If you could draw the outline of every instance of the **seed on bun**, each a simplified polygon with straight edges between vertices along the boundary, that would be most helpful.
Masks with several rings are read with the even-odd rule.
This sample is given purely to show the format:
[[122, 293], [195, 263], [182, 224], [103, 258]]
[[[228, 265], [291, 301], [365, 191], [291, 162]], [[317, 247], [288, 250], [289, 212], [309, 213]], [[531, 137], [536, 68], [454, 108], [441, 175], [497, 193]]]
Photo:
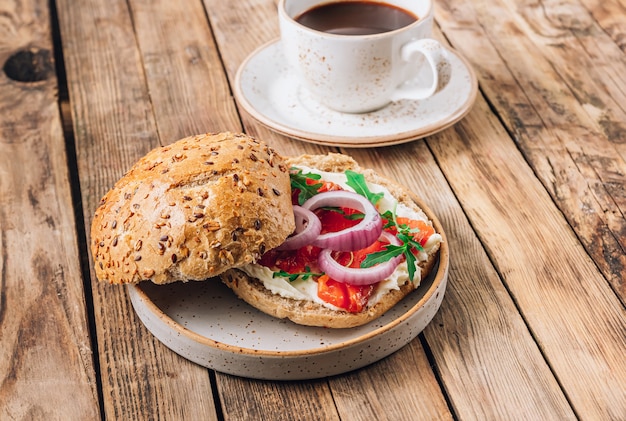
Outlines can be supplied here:
[[282, 157], [264, 143], [244, 134], [232, 133], [198, 135], [182, 139], [170, 145], [154, 149], [136, 163], [102, 199], [93, 219], [91, 229], [91, 249], [95, 264], [96, 275], [99, 280], [115, 284], [136, 283], [147, 279], [159, 285], [178, 281], [203, 280], [240, 266], [255, 262], [265, 251], [279, 246], [295, 229], [290, 193], [290, 179], [287, 165]]

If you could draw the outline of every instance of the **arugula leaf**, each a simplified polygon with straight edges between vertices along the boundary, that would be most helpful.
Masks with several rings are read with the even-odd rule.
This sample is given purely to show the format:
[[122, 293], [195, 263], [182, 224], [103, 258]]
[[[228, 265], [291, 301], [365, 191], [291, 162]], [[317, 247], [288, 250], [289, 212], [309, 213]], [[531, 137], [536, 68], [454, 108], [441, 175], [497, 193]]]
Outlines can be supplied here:
[[320, 180], [322, 175], [311, 173], [303, 173], [302, 169], [292, 167], [290, 171], [291, 190], [299, 190], [298, 199], [298, 203], [301, 205], [311, 197], [318, 193], [319, 188], [324, 185], [321, 183], [315, 183], [309, 184], [308, 180]]
[[419, 229], [410, 229], [405, 225], [401, 225], [398, 229], [397, 237], [404, 243], [408, 244], [412, 247], [420, 251], [424, 250], [422, 245], [418, 242], [414, 240], [413, 236], [410, 234], [414, 233], [419, 232]]
[[345, 173], [347, 180], [346, 184], [354, 189], [356, 193], [357, 193], [367, 198], [372, 204], [376, 205], [384, 195], [384, 193], [372, 193], [367, 185], [364, 175], [350, 170], [346, 170]]
[[414, 280], [416, 269], [415, 270], [416, 264], [416, 259], [415, 255], [411, 252], [405, 252], [407, 266], [409, 275], [409, 279], [412, 281]]
[[387, 244], [383, 250], [369, 254], [366, 258], [361, 265], [362, 268], [368, 268], [380, 263], [383, 263], [391, 259], [404, 253], [406, 248], [403, 246], [398, 246], [391, 244]]
[[388, 210], [384, 212], [381, 216], [386, 222], [383, 227], [383, 229], [387, 229], [396, 226], [395, 217], [394, 213], [390, 210]]
[[398, 230], [397, 238], [403, 243], [399, 246], [392, 244], [386, 245], [383, 250], [368, 255], [361, 264], [362, 268], [372, 267], [377, 264], [385, 262], [397, 256], [404, 254], [406, 260], [409, 278], [413, 282], [416, 272], [415, 265], [417, 260], [413, 250], [423, 250], [422, 245], [413, 239], [412, 233], [420, 231], [417, 229], [412, 229], [405, 224], [397, 225], [395, 221], [395, 215], [391, 214], [386, 226], [388, 227], [396, 225]]
[[311, 272], [309, 267], [305, 265], [305, 272], [294, 273], [290, 273], [283, 270], [277, 271], [273, 273], [272, 277], [275, 278], [279, 277], [288, 279], [289, 283], [295, 281], [298, 279], [307, 280], [312, 277], [318, 277], [323, 275], [325, 273], [315, 273]]

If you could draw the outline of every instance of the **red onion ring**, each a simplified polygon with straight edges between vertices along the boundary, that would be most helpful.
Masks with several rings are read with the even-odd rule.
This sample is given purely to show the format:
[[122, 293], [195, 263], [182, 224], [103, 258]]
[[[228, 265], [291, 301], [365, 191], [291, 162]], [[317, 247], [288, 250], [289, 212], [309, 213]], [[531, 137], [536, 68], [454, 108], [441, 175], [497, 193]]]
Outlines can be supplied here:
[[295, 234], [287, 238], [280, 246], [275, 249], [280, 250], [295, 250], [307, 245], [312, 244], [319, 235], [321, 231], [322, 225], [318, 217], [313, 212], [298, 205], [294, 205], [293, 209], [296, 225]]
[[[368, 268], [351, 268], [340, 265], [336, 260], [332, 258], [330, 249], [323, 249], [320, 253], [318, 259], [318, 264], [321, 270], [327, 275], [334, 280], [348, 284], [361, 286], [374, 284], [388, 278], [395, 270], [398, 265], [403, 259], [403, 255], [397, 256], [387, 261]], [[379, 237], [395, 245], [401, 245], [400, 241], [392, 234], [385, 231], [383, 231]]]
[[383, 225], [382, 218], [372, 203], [365, 197], [353, 192], [341, 190], [320, 193], [307, 200], [302, 206], [307, 209], [312, 210], [322, 207], [343, 207], [357, 210], [363, 213], [364, 217], [359, 223], [352, 227], [336, 232], [332, 232], [319, 235], [312, 244], [323, 249], [327, 248], [337, 251], [352, 251], [364, 248], [372, 244], [381, 234]]

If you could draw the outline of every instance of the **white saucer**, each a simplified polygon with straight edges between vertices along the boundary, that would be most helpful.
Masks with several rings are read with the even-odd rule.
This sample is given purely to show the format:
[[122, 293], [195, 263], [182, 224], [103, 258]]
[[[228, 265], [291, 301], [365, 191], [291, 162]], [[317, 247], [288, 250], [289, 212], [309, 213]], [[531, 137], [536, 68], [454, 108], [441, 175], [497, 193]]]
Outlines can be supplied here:
[[316, 102], [305, 89], [301, 88], [295, 75], [290, 71], [283, 54], [282, 45], [278, 39], [260, 47], [243, 62], [236, 75], [234, 93], [238, 102], [252, 117], [276, 132], [305, 141], [331, 146], [358, 147], [384, 146], [406, 142], [433, 134], [454, 124], [468, 113], [477, 96], [477, 81], [471, 66], [454, 51], [448, 50], [452, 68], [452, 76], [448, 85], [433, 97], [423, 100], [404, 100], [393, 103], [380, 110], [363, 114], [347, 114], [332, 110]]

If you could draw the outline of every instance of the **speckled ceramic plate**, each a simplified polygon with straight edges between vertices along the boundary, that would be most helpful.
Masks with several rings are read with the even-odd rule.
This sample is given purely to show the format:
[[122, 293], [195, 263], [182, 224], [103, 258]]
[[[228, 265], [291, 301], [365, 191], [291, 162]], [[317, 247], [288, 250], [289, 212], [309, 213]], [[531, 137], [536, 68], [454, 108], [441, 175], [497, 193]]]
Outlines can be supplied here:
[[155, 337], [178, 354], [202, 366], [226, 373], [244, 377], [275, 380], [299, 380], [330, 376], [360, 368], [384, 358], [410, 342], [426, 327], [440, 307], [446, 287], [449, 263], [449, 251], [441, 225], [428, 208], [416, 200], [434, 223], [436, 230], [444, 236], [437, 264], [431, 273], [418, 288], [380, 318], [360, 327], [345, 329], [331, 329], [301, 326], [288, 321], [267, 316], [238, 299], [230, 290], [217, 279], [200, 282], [176, 283], [162, 286], [146, 283], [128, 286], [131, 301], [138, 316]]
[[451, 80], [443, 90], [428, 99], [420, 100], [404, 100], [393, 103], [378, 111], [362, 114], [347, 114], [332, 110], [316, 102], [304, 88], [300, 87], [296, 76], [291, 73], [284, 57], [280, 41], [274, 41], [260, 47], [243, 62], [236, 75], [234, 93], [238, 102], [252, 117], [276, 132], [305, 141], [332, 146], [355, 147], [383, 146], [407, 142], [433, 134], [454, 124], [468, 113], [475, 100], [477, 92], [477, 82], [474, 72], [467, 62], [454, 51], [448, 49], [452, 68]]

